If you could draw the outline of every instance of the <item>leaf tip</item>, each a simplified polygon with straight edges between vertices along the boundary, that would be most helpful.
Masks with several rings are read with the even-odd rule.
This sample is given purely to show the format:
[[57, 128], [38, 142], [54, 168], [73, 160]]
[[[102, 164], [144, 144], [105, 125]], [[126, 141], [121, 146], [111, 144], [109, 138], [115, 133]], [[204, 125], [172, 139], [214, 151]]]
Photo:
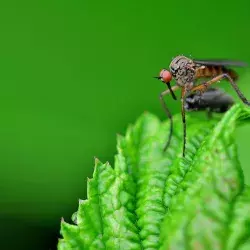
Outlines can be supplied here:
[[94, 157], [95, 165], [95, 167], [102, 164], [100, 160], [96, 157]]
[[77, 215], [78, 217], [78, 212], [74, 212], [71, 217], [71, 219], [73, 222], [73, 223], [77, 225], [78, 224]]
[[85, 200], [79, 199], [78, 201], [79, 205], [83, 204]]
[[124, 140], [124, 136], [120, 134], [116, 134], [117, 146], [117, 148], [121, 148], [121, 146]]

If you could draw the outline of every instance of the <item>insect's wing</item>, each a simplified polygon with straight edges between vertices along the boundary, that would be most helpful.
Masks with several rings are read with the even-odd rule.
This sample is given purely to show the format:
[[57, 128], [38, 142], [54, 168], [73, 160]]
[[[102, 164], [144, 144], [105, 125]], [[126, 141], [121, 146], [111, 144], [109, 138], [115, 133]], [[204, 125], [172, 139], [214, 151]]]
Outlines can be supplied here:
[[211, 60], [213, 59], [205, 60], [195, 60], [197, 59], [193, 60], [196, 64], [207, 66], [229, 66], [244, 67], [248, 66], [248, 64], [244, 62], [240, 61], [223, 60]]

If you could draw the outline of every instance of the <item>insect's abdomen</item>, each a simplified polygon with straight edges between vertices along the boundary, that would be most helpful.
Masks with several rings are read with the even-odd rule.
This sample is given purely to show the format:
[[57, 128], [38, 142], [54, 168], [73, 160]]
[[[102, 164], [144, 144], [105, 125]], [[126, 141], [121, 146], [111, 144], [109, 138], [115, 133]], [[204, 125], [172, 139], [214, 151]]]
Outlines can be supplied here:
[[228, 74], [233, 80], [237, 80], [238, 76], [236, 72], [234, 70], [225, 68], [226, 67], [220, 66], [206, 66], [203, 68], [197, 69], [196, 71], [195, 78], [211, 78], [220, 75], [224, 73]]

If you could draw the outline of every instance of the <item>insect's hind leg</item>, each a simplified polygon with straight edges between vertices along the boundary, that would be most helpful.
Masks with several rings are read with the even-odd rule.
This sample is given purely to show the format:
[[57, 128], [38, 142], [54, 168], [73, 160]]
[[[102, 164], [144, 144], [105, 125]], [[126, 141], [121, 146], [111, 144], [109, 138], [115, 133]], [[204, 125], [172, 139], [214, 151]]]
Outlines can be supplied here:
[[221, 80], [226, 78], [234, 89], [238, 96], [242, 101], [244, 103], [249, 106], [250, 106], [250, 103], [245, 97], [238, 87], [238, 86], [233, 80], [230, 76], [229, 74], [224, 73], [220, 75], [215, 77], [209, 81], [206, 82], [196, 86], [191, 89], [191, 92], [201, 91], [204, 92], [209, 88], [209, 86], [220, 81]]
[[231, 85], [234, 89], [236, 92], [238, 96], [242, 101], [244, 103], [249, 106], [250, 106], [250, 103], [243, 94], [238, 87], [238, 86], [233, 80], [229, 74], [223, 74], [223, 78], [227, 78]]

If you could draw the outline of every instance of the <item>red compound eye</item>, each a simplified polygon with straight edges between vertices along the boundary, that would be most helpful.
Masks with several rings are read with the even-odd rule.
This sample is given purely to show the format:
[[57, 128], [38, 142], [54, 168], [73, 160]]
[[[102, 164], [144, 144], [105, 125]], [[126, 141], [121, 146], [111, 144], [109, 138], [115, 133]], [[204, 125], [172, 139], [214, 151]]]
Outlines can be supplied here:
[[162, 81], [166, 83], [170, 82], [172, 78], [172, 76], [170, 72], [168, 70], [164, 69], [162, 71], [161, 69], [160, 76]]

